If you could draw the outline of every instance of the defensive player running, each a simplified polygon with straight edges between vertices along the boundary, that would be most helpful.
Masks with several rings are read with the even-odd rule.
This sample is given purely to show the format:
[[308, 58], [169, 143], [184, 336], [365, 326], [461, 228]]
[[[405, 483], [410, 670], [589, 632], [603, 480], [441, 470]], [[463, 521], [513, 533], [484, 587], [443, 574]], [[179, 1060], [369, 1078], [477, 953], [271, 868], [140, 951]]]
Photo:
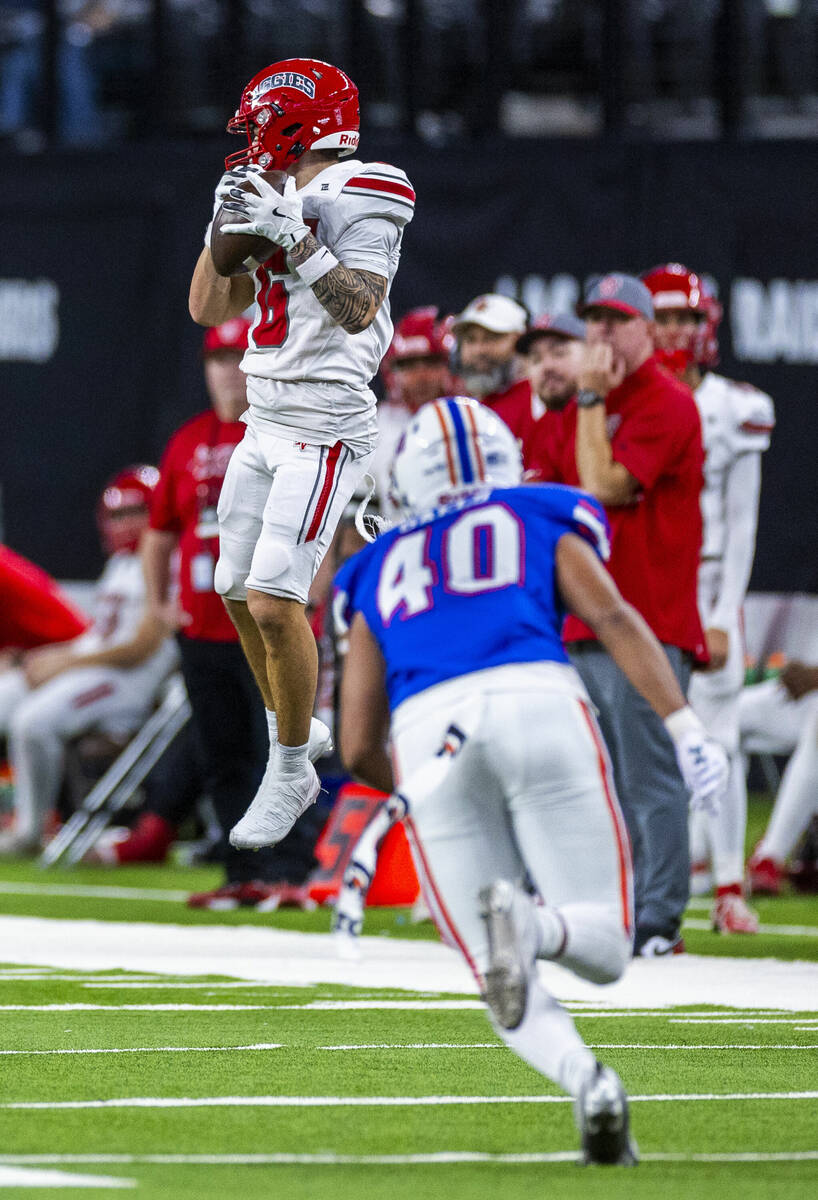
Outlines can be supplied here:
[[[312, 59], [289, 59], [264, 69], [248, 83], [228, 130], [246, 135], [248, 148], [226, 159], [228, 170], [216, 190], [217, 205], [227, 196], [237, 222], [220, 225], [212, 236], [251, 235], [272, 242], [263, 264], [251, 258], [247, 274], [219, 276], [208, 240], [195, 269], [190, 292], [190, 312], [200, 324], [216, 325], [254, 305], [248, 350], [242, 364], [248, 383], [247, 433], [230, 460], [218, 506], [220, 555], [215, 574], [215, 588], [224, 598], [266, 705], [270, 736], [269, 765], [251, 807], [230, 833], [235, 848], [250, 848], [278, 843], [319, 793], [319, 781], [311, 762], [328, 748], [329, 730], [311, 719], [317, 680], [317, 650], [305, 613], [308, 589], [343, 511], [370, 464], [376, 440], [376, 399], [369, 386], [393, 334], [387, 296], [398, 265], [403, 228], [413, 215], [414, 193], [404, 173], [393, 165], [344, 160], [358, 148], [358, 90], [342, 70]], [[261, 171], [287, 171], [283, 194], [273, 189]]]
[[768, 446], [775, 418], [771, 398], [749, 385], [734, 382], [709, 370], [718, 360], [717, 329], [722, 309], [699, 276], [676, 262], [654, 268], [642, 277], [654, 296], [656, 357], [692, 388], [700, 412], [705, 452], [705, 485], [701, 495], [703, 538], [698, 583], [698, 601], [712, 668], [692, 675], [689, 700], [710, 733], [724, 745], [732, 764], [728, 790], [717, 814], [697, 813], [690, 820], [691, 887], [695, 894], [705, 892], [715, 882], [715, 901], [711, 916], [714, 929], [724, 933], [756, 933], [759, 922], [742, 897], [747, 801], [743, 759], [739, 751], [739, 700], [745, 678], [741, 612], [754, 558], [761, 477], [761, 454]]
[[[600, 560], [607, 556], [608, 525], [601, 505], [579, 489], [550, 485], [521, 485], [521, 459], [515, 440], [503, 422], [472, 398], [444, 398], [423, 407], [411, 423], [393, 464], [393, 482], [403, 521], [350, 559], [337, 574], [337, 611], [350, 626], [349, 648], [341, 692], [340, 749], [350, 770], [373, 787], [398, 793], [408, 805], [408, 829], [425, 897], [445, 939], [460, 948], [477, 979], [504, 1042], [519, 1055], [574, 1096], [585, 1161], [631, 1164], [637, 1155], [628, 1133], [628, 1101], [617, 1074], [597, 1062], [564, 1010], [539, 984], [535, 959], [555, 960], [594, 983], [612, 982], [622, 974], [632, 949], [631, 856], [606, 751], [583, 684], [561, 645], [560, 630], [567, 607], [593, 626], [609, 653], [665, 721], [694, 803], [714, 803], [726, 779], [726, 757], [687, 705], [664, 651], [639, 614], [622, 599]], [[546, 904], [538, 905], [516, 885], [527, 873]], [[390, 713], [395, 775], [386, 749]]]

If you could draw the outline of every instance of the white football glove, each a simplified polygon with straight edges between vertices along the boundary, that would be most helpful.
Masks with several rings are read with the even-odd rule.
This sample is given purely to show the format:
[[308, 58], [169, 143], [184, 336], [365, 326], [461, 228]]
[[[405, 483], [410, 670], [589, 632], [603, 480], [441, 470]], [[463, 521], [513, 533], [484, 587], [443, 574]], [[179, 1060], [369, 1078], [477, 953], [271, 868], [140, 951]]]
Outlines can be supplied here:
[[232, 188], [236, 187], [251, 173], [259, 173], [262, 169], [258, 164], [248, 164], [236, 167], [224, 173], [215, 188], [213, 210], [211, 219], [206, 228], [204, 238], [204, 244], [209, 247], [212, 224], [222, 204], [228, 197]]
[[674, 743], [678, 765], [684, 781], [690, 793], [690, 811], [704, 810], [714, 817], [719, 809], [721, 799], [726, 789], [729, 771], [729, 762], [723, 747], [708, 734], [689, 706], [672, 714], [664, 723]]
[[239, 223], [222, 225], [221, 232], [228, 233], [258, 235], [278, 244], [288, 251], [305, 238], [310, 231], [302, 217], [302, 200], [297, 191], [295, 178], [288, 177], [283, 194], [278, 192], [265, 180], [258, 175], [247, 176], [252, 190], [243, 191], [236, 188], [231, 189], [224, 207], [229, 211], [234, 211], [244, 219]]

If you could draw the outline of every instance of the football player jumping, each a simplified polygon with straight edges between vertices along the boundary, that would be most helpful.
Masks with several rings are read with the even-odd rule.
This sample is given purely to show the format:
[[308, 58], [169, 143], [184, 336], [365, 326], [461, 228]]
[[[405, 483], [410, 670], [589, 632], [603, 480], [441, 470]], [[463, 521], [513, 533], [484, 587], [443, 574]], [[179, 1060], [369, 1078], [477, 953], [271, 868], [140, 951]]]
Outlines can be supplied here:
[[[339, 519], [372, 460], [376, 439], [376, 398], [368, 386], [392, 337], [388, 295], [398, 265], [403, 228], [413, 216], [414, 192], [404, 172], [390, 164], [358, 162], [359, 116], [357, 88], [342, 70], [314, 59], [289, 59], [265, 68], [247, 84], [229, 130], [246, 136], [247, 148], [226, 160], [227, 172], [216, 189], [217, 210], [226, 197], [236, 223], [219, 223], [219, 235], [252, 235], [272, 242], [264, 262], [251, 259], [245, 274], [218, 275], [210, 246], [210, 230], [194, 272], [190, 293], [190, 314], [202, 325], [216, 325], [252, 306], [253, 318], [243, 364], [248, 388], [247, 432], [230, 461], [218, 507], [220, 551], [214, 583], [227, 605], [267, 708], [270, 737], [269, 765], [253, 803], [230, 835], [234, 847], [249, 848], [278, 843], [320, 792], [312, 761], [328, 748], [329, 730], [311, 717], [317, 680], [317, 650], [305, 613], [307, 592]], [[287, 171], [282, 192], [271, 186], [263, 171]]]
[[[394, 459], [392, 477], [402, 522], [347, 561], [337, 575], [337, 617], [349, 627], [349, 648], [341, 688], [340, 741], [344, 762], [363, 782], [401, 797], [408, 807], [407, 827], [424, 896], [445, 940], [459, 948], [473, 971], [503, 1040], [516, 1053], [575, 1097], [585, 1162], [632, 1164], [637, 1154], [629, 1135], [627, 1098], [617, 1074], [597, 1062], [563, 1008], [540, 984], [535, 960], [553, 960], [598, 984], [619, 979], [631, 954], [633, 922], [630, 850], [606, 750], [584, 686], [562, 647], [560, 632], [567, 607], [591, 625], [612, 657], [665, 722], [694, 805], [716, 803], [727, 777], [727, 757], [689, 708], [662, 647], [638, 613], [623, 600], [601, 562], [607, 556], [608, 528], [603, 508], [586, 492], [557, 485], [520, 485], [522, 469], [518, 443], [500, 418], [473, 399], [445, 397], [426, 405], [413, 417]], [[546, 903], [538, 904], [518, 886], [526, 873]], [[390, 735], [395, 774], [385, 744]]]
[[748, 384], [734, 382], [708, 369], [718, 361], [716, 335], [722, 308], [699, 276], [676, 262], [656, 267], [641, 276], [654, 296], [656, 356], [692, 388], [701, 417], [705, 454], [705, 485], [702, 492], [703, 538], [697, 597], [711, 661], [710, 671], [694, 673], [688, 697], [710, 733], [723, 744], [731, 760], [731, 774], [727, 793], [717, 815], [695, 814], [689, 823], [693, 894], [709, 890], [712, 875], [716, 890], [712, 919], [714, 930], [727, 933], [757, 933], [758, 921], [742, 897], [743, 865], [747, 802], [743, 763], [739, 750], [739, 699], [745, 676], [741, 612], [754, 558], [761, 476], [761, 453], [767, 449], [775, 419], [771, 398]]

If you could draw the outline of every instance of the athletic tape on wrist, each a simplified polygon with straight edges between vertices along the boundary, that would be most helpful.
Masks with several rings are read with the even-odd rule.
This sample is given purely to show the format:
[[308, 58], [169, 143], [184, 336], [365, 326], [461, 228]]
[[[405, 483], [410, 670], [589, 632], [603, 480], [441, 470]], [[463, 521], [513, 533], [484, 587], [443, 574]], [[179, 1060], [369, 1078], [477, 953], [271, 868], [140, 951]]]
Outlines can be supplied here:
[[301, 264], [296, 266], [295, 270], [300, 279], [306, 284], [311, 287], [314, 283], [339, 265], [338, 261], [329, 249], [321, 246], [317, 251]]
[[705, 731], [702, 723], [691, 707], [688, 705], [670, 714], [664, 721], [665, 727], [672, 740], [677, 744], [688, 732], [701, 733]]

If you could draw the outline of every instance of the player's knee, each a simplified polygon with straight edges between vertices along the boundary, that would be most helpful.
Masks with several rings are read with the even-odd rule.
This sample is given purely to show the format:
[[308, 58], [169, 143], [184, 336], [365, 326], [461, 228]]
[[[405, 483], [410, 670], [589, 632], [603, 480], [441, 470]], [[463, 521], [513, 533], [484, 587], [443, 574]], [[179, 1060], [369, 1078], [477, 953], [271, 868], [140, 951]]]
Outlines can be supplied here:
[[228, 599], [246, 601], [247, 593], [244, 574], [237, 571], [222, 554], [217, 561], [214, 574], [214, 589], [220, 595]]
[[621, 978], [632, 956], [632, 941], [630, 935], [621, 927], [606, 931], [608, 935], [605, 939], [604, 951], [599, 956], [594, 966], [594, 977], [593, 981], [599, 984], [612, 984]]
[[13, 751], [19, 751], [34, 750], [45, 741], [50, 740], [51, 732], [47, 727], [43, 714], [39, 713], [34, 706], [27, 704], [22, 706], [12, 717], [9, 723], [8, 738]]
[[303, 611], [302, 606], [291, 599], [270, 594], [256, 590], [251, 587], [247, 595], [248, 610], [266, 642], [273, 645], [286, 636], [295, 610]]

